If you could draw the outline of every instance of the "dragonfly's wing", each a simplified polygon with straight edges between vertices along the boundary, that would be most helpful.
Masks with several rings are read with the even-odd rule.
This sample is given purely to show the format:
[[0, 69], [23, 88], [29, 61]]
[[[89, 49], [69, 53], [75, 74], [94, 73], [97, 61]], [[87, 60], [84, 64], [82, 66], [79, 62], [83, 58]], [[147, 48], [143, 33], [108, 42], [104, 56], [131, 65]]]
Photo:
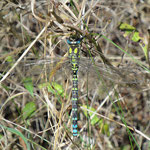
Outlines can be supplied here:
[[143, 69], [135, 65], [126, 67], [119, 68], [102, 64], [102, 63], [91, 62], [91, 63], [85, 61], [81, 61], [80, 63], [81, 69], [79, 70], [83, 70], [82, 68], [87, 71], [89, 75], [92, 75], [95, 80], [100, 80], [98, 81], [105, 79], [105, 81], [109, 80], [110, 81], [113, 83], [122, 84], [130, 86], [139, 87], [137, 86], [142, 86], [144, 87], [148, 83], [150, 79], [150, 75]]
[[[32, 77], [35, 84], [41, 82], [42, 78], [46, 78], [45, 81], [48, 81], [51, 75], [51, 78], [57, 74], [58, 74], [58, 70], [61, 70], [61, 75], [59, 72], [59, 76], [63, 76], [65, 72], [62, 72], [62, 69], [65, 68], [67, 70], [71, 69], [70, 63], [68, 61], [70, 60], [66, 57], [62, 58], [56, 57], [55, 58], [51, 58], [38, 60], [33, 60], [29, 59], [25, 61], [21, 61], [15, 68], [11, 73], [10, 76], [14, 76], [17, 80], [17, 78], [23, 79], [27, 77]], [[4, 74], [12, 67], [14, 63], [5, 63], [1, 65], [0, 68], [1, 73]]]
[[[95, 82], [102, 81], [100, 80], [105, 79], [105, 81], [120, 84], [129, 84], [127, 85], [136, 84], [144, 84], [145, 80], [149, 78], [147, 74], [143, 72], [145, 71], [143, 70], [135, 69], [135, 66], [126, 68], [119, 68], [102, 64], [103, 63], [98, 63], [94, 62], [87, 58], [80, 58], [79, 70], [80, 78], [84, 78], [83, 76], [88, 73], [90, 77], [90, 78], [95, 80]], [[68, 62], [70, 61], [68, 57], [56, 57], [52, 58], [49, 58], [41, 60], [27, 60], [19, 63], [16, 69], [20, 70], [20, 73], [22, 73], [22, 77], [25, 76], [32, 76], [40, 78], [39, 73], [41, 76], [44, 72], [45, 75], [46, 73], [49, 78], [48, 80], [54, 76], [64, 76], [64, 74], [72, 75], [71, 74], [71, 64]], [[3, 68], [10, 68], [5, 64]], [[0, 69], [1, 69], [3, 65], [2, 65]]]

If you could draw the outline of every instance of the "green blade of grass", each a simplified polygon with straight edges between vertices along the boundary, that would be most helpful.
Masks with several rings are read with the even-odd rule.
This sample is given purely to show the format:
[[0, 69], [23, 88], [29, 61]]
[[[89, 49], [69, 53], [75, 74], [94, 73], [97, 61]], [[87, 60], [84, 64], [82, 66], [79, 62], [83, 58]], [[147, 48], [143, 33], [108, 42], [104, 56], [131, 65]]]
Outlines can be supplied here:
[[27, 150], [30, 150], [30, 146], [28, 142], [26, 137], [19, 131], [15, 129], [6, 127], [7, 126], [0, 125], [0, 127], [5, 129], [12, 133], [13, 133], [21, 137], [25, 143], [27, 148]]

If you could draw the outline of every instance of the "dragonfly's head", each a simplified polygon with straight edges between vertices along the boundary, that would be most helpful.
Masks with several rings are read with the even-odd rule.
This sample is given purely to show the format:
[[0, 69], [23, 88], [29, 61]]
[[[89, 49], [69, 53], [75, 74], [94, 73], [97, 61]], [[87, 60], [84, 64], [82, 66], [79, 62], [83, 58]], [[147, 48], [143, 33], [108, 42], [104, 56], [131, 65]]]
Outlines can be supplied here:
[[80, 44], [83, 38], [82, 36], [82, 38], [74, 37], [73, 36], [68, 38], [67, 39], [67, 43], [70, 45], [76, 45]]

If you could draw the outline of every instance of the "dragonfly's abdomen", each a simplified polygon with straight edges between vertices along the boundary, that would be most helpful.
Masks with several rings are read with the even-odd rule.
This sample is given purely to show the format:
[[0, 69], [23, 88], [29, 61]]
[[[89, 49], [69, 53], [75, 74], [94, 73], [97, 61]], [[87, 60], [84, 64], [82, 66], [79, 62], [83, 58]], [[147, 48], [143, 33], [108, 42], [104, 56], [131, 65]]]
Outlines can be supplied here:
[[73, 80], [72, 78], [73, 83], [72, 90], [72, 120], [73, 126], [72, 124], [73, 128], [73, 136], [77, 136], [77, 126], [78, 128], [77, 123], [77, 111], [78, 103], [77, 105], [78, 100], [77, 102], [78, 98], [78, 84], [77, 75], [75, 75], [77, 76], [73, 75]]

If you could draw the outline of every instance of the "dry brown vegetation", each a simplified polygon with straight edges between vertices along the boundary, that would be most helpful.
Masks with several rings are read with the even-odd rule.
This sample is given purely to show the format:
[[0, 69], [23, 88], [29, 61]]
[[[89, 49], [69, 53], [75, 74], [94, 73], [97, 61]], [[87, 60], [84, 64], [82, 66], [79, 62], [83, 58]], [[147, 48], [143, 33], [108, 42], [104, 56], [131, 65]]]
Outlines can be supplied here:
[[[135, 27], [143, 39], [149, 43], [150, 15], [150, 0], [140, 0], [48, 0], [50, 1], [34, 0], [2, 0], [0, 3], [0, 149], [11, 150], [31, 149], [40, 150], [52, 149], [65, 150], [91, 149], [102, 150], [122, 150], [139, 149], [146, 150], [150, 149], [150, 94], [149, 57], [143, 51], [139, 44], [142, 41], [133, 42], [130, 37], [125, 38], [121, 30], [119, 30], [119, 23], [124, 22]], [[79, 89], [78, 126], [79, 134], [76, 138], [72, 136], [71, 114], [71, 89], [72, 83], [71, 68], [67, 58], [68, 45], [65, 39], [73, 34], [80, 36], [84, 36], [81, 46], [81, 56], [79, 72]], [[26, 82], [25, 80], [28, 76], [32, 82]], [[96, 111], [94, 118], [91, 111]], [[30, 107], [26, 105], [31, 103]]]

